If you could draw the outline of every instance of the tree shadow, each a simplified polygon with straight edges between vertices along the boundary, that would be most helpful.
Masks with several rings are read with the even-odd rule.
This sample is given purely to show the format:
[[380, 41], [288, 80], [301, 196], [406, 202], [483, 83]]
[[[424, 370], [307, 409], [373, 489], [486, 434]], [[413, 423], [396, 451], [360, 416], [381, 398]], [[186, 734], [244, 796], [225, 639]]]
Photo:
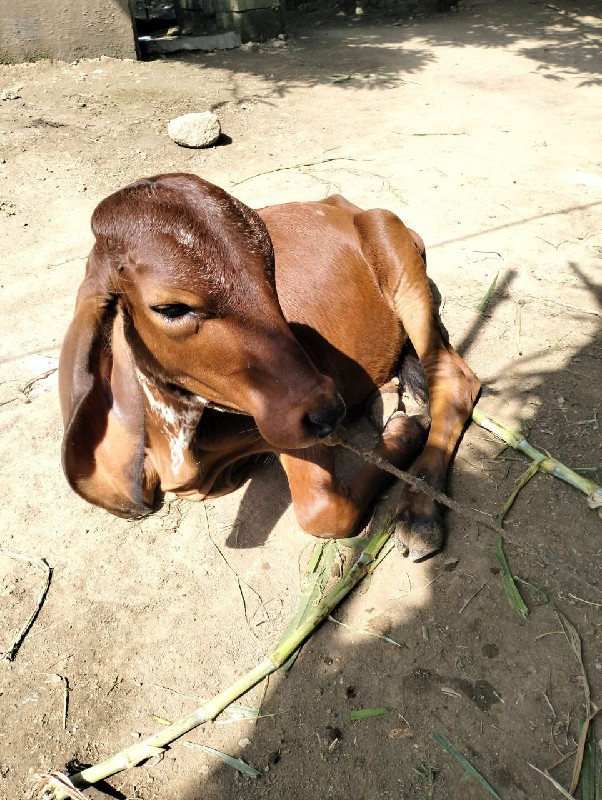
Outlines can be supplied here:
[[[576, 74], [588, 73], [596, 77], [582, 82], [580, 86], [599, 83], [602, 66], [599, 51], [599, 42], [602, 26], [602, 17], [599, 3], [590, 1], [551, 4], [538, 0], [529, 4], [528, 14], [522, 14], [520, 4], [495, 4], [476, 2], [463, 18], [463, 44], [486, 48], [514, 47], [521, 55], [535, 62], [537, 71], [547, 80], [561, 81]], [[443, 31], [439, 29], [425, 38], [434, 45], [452, 45], [458, 43], [454, 37], [442, 35]]]
[[[261, 689], [242, 703], [261, 707], [263, 716], [258, 722], [206, 725], [186, 737], [243, 759], [264, 773], [259, 781], [243, 776], [214, 759], [174, 744], [159, 768], [140, 767], [154, 781], [153, 796], [186, 800], [220, 800], [231, 797], [255, 800], [281, 796], [400, 800], [427, 797], [431, 778], [438, 797], [479, 800], [483, 791], [434, 743], [433, 734], [445, 735], [507, 800], [529, 800], [546, 794], [547, 783], [529, 767], [555, 764], [553, 776], [566, 786], [570, 778], [577, 718], [582, 714], [583, 693], [578, 662], [559, 628], [555, 607], [567, 615], [580, 633], [593, 699], [602, 693], [602, 674], [595, 670], [597, 625], [593, 620], [599, 584], [599, 520], [576, 491], [547, 475], [534, 478], [523, 490], [510, 515], [506, 555], [531, 614], [526, 621], [511, 608], [504, 593], [492, 534], [449, 513], [446, 551], [421, 564], [411, 564], [395, 550], [333, 615], [351, 629], [327, 621], [306, 645], [291, 672], [272, 677], [263, 702]], [[508, 373], [503, 366], [492, 372], [499, 395], [482, 400], [483, 409], [505, 419], [512, 400], [530, 428], [529, 440], [574, 467], [589, 467], [601, 451], [602, 435], [594, 410], [602, 397], [601, 287], [582, 263], [567, 257], [565, 267], [584, 297], [578, 305], [569, 292], [547, 299], [520, 295], [520, 269], [511, 270], [486, 309], [489, 317], [511, 316], [520, 299], [528, 322], [544, 316], [551, 337], [582, 330], [588, 341], [567, 345], [561, 365], [533, 345]], [[516, 454], [501, 453], [501, 444], [473, 425], [466, 433], [450, 479], [450, 494], [466, 505], [497, 513], [527, 463]], [[247, 489], [244, 514], [239, 512], [236, 540], [223, 530], [219, 546], [253, 548], [264, 541], [247, 537], [261, 515], [275, 523], [289, 504], [285, 477], [276, 465], [267, 461]], [[484, 316], [477, 314], [454, 342], [459, 348], [490, 351], [506, 347]], [[387, 709], [382, 715], [356, 722], [349, 716], [353, 709]], [[395, 485], [379, 505], [382, 513], [396, 507], [400, 486]], [[115, 778], [115, 784], [128, 796], [139, 771]], [[298, 532], [299, 551], [312, 540]], [[236, 668], [243, 674], [254, 663], [239, 663]], [[261, 645], [268, 651], [274, 643], [271, 637]], [[493, 358], [481, 355], [481, 367]], [[221, 615], [229, 610], [218, 600]]]
[[[552, 773], [567, 786], [576, 718], [582, 714], [582, 689], [576, 660], [559, 632], [553, 602], [563, 610], [581, 633], [594, 697], [600, 697], [600, 673], [594, 670], [596, 623], [592, 621], [599, 592], [599, 521], [578, 493], [551, 477], [537, 476], [524, 488], [509, 517], [507, 555], [532, 614], [523, 621], [506, 603], [491, 535], [449, 514], [447, 551], [423, 565], [411, 566], [394, 552], [379, 569], [365, 595], [361, 589], [335, 615], [367, 632], [351, 631], [327, 622], [306, 647], [290, 674], [273, 678], [261, 710], [267, 716], [256, 724], [208, 726], [191, 737], [241, 757], [265, 773], [257, 782], [196, 754], [157, 796], [176, 796], [184, 800], [263, 799], [267, 796], [409, 799], [428, 797], [428, 769], [435, 772], [436, 797], [477, 800], [482, 794], [430, 739], [433, 733], [444, 733], [508, 800], [528, 800], [548, 794], [549, 784], [528, 767], [528, 761], [544, 769], [569, 755]], [[486, 310], [488, 319], [522, 308], [526, 326], [543, 319], [549, 331], [549, 342], [536, 342], [522, 355], [478, 315], [456, 343], [461, 351], [484, 349], [492, 355], [479, 356], [486, 371], [505, 349], [505, 368], [490, 368], [495, 395], [483, 398], [482, 406], [505, 421], [510, 411], [528, 424], [530, 440], [575, 468], [595, 469], [599, 462], [600, 428], [594, 412], [602, 394], [602, 337], [599, 324], [600, 288], [574, 259], [565, 262], [589, 299], [580, 303], [551, 281], [536, 298], [520, 295], [520, 269], [510, 269]], [[467, 432], [450, 479], [450, 492], [458, 501], [497, 513], [528, 463], [474, 426]], [[290, 503], [284, 475], [274, 464], [266, 464], [247, 488], [236, 540], [225, 540], [228, 546], [254, 547], [263, 542], [248, 538], [247, 523], [262, 515], [269, 531]], [[559, 44], [550, 52], [524, 52], [564, 80], [580, 60], [593, 77], [596, 72], [575, 30], [555, 31], [546, 23], [545, 35]], [[507, 13], [504, 26], [478, 21], [472, 33], [455, 40], [484, 47], [517, 46], [526, 32], [539, 36], [537, 25], [525, 29]], [[386, 707], [390, 713], [357, 724], [349, 719], [350, 709]], [[214, 59], [235, 73], [241, 60], [258, 54], [218, 54]], [[292, 81], [305, 79], [291, 70], [270, 80], [283, 95]], [[308, 58], [308, 81], [326, 82], [334, 70], [322, 63], [320, 76], [312, 77]], [[385, 506], [394, 509], [396, 487], [388, 493]], [[566, 347], [561, 340], [568, 333], [580, 336]], [[533, 7], [548, 19], [542, 2]], [[569, 215], [576, 207], [548, 213]], [[383, 633], [397, 645], [373, 637]], [[525, 218], [498, 229], [525, 224]], [[201, 765], [207, 769], [206, 777], [197, 776]], [[346, 91], [354, 85], [349, 81], [339, 85]], [[241, 673], [253, 664], [240, 664]]]
[[[285, 795], [296, 797], [421, 798], [429, 786], [424, 782], [430, 773], [442, 797], [476, 799], [483, 795], [433, 742], [432, 734], [445, 734], [507, 800], [525, 800], [545, 794], [546, 781], [529, 768], [528, 761], [541, 767], [569, 752], [557, 732], [575, 733], [573, 723], [555, 728], [549, 738], [541, 734], [550, 727], [550, 712], [579, 715], [584, 693], [575, 685], [578, 668], [567, 644], [547, 638], [556, 630], [554, 601], [580, 630], [592, 691], [602, 691], [600, 678], [590, 663], [595, 654], [588, 602], [599, 582], [599, 519], [578, 492], [549, 476], [540, 476], [526, 486], [511, 513], [506, 551], [531, 614], [522, 621], [505, 599], [492, 535], [450, 513], [447, 520], [450, 534], [446, 552], [423, 564], [411, 565], [395, 552], [382, 564], [368, 589], [360, 589], [334, 614], [337, 620], [355, 626], [349, 630], [327, 622], [312, 638], [289, 674], [273, 678], [261, 709], [266, 718], [238, 729], [228, 738], [214, 729], [198, 733], [199, 740], [214, 744], [260, 768], [264, 776], [257, 782], [209, 760], [209, 778], [178, 782], [181, 800], [216, 800], [226, 797], [260, 798]], [[502, 409], [510, 397], [520, 405], [522, 393], [537, 399], [536, 413], [525, 399], [524, 418], [530, 428], [530, 440], [575, 468], [589, 465], [588, 454], [599, 455], [602, 439], [599, 421], [588, 413], [602, 398], [602, 332], [600, 322], [601, 288], [578, 263], [567, 259], [566, 266], [589, 301], [582, 311], [557, 298], [545, 307], [542, 298], [534, 298], [526, 309], [534, 318], [544, 313], [551, 333], [588, 327], [587, 343], [567, 348], [562, 366], [546, 364], [535, 346], [519, 360], [514, 375], [498, 370], [494, 375]], [[460, 502], [493, 512], [501, 507], [514, 479], [528, 466], [517, 454], [500, 453], [500, 444], [474, 426], [468, 430], [451, 478], [451, 492]], [[517, 270], [511, 270], [486, 311], [491, 317], [516, 304]], [[458, 346], [497, 346], [496, 335], [477, 315]], [[386, 708], [387, 714], [353, 723], [349, 712], [357, 708]], [[559, 781], [568, 782], [573, 759], [569, 758], [553, 771]], [[394, 508], [397, 486], [384, 501], [384, 508]], [[517, 378], [521, 372], [531, 377], [526, 390]], [[567, 400], [559, 407], [557, 399], [561, 392]]]
[[[236, 50], [211, 53], [175, 53], [168, 57], [202, 72], [205, 66], [220, 67], [232, 73], [233, 102], [257, 101], [268, 102], [271, 94], [282, 97], [296, 87], [329, 84], [352, 95], [358, 86], [381, 92], [414, 78], [431, 62], [437, 60], [437, 48], [443, 46], [513, 49], [533, 62], [535, 70], [548, 80], [562, 81], [583, 73], [589, 76], [578, 87], [600, 84], [602, 68], [598, 45], [602, 23], [599, 4], [593, 0], [552, 5], [540, 0], [533, 0], [526, 14], [519, 5], [476, 2], [454, 14], [440, 15], [421, 21], [418, 31], [411, 20], [391, 25], [391, 19], [375, 25], [357, 18], [353, 21], [332, 15], [317, 27], [301, 14], [294, 14], [290, 42], [264, 45], [257, 50]], [[238, 95], [236, 89], [236, 74], [254, 75], [265, 81], [266, 86], [253, 95]], [[279, 58], [277, 72], [272, 65], [272, 57], [281, 56], [284, 50], [286, 58]]]

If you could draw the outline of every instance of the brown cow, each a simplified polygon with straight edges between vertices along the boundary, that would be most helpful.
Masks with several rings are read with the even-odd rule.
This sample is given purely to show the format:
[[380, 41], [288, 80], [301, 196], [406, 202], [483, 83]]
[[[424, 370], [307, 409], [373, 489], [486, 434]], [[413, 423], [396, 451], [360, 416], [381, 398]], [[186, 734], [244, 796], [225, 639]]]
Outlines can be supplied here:
[[[413, 347], [426, 378], [432, 422], [424, 450], [425, 431], [415, 418], [399, 411], [387, 422], [375, 452], [400, 468], [408, 466], [437, 489], [443, 489], [449, 461], [479, 392], [479, 382], [443, 335], [427, 279], [422, 241], [393, 214], [383, 210], [364, 211], [337, 195], [322, 201], [272, 206], [255, 212], [219, 188], [191, 174], [167, 174], [135, 182], [100, 202], [91, 219], [95, 242], [61, 354], [60, 391], [64, 422], [63, 465], [70, 484], [82, 497], [122, 517], [139, 517], [152, 512], [161, 493], [168, 491], [196, 500], [230, 492], [245, 479], [250, 456], [268, 451], [277, 454], [287, 474], [296, 515], [302, 528], [319, 537], [349, 537], [372, 500], [389, 478], [376, 467], [365, 464], [347, 485], [335, 478], [333, 449], [326, 440], [348, 410], [358, 408], [400, 369], [400, 357]], [[407, 490], [398, 513], [398, 540], [413, 559], [423, 557], [441, 545], [442, 527], [439, 510], [428, 496]]]

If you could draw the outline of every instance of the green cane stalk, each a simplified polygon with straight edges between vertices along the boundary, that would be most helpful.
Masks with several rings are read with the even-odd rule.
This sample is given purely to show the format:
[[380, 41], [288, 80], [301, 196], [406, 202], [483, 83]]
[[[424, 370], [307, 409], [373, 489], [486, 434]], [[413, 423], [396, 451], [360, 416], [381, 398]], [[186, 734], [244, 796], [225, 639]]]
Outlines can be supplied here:
[[[163, 752], [167, 746], [193, 729], [215, 718], [227, 707], [269, 675], [279, 669], [328, 616], [373, 567], [395, 527], [389, 523], [375, 533], [369, 540], [357, 560], [350, 569], [335, 585], [297, 628], [281, 640], [274, 650], [270, 653], [254, 668], [227, 688], [205, 703], [188, 716], [166, 727], [142, 741], [128, 747], [113, 756], [70, 777], [73, 787], [85, 788], [121, 771], [134, 767], [142, 762]], [[53, 800], [67, 800], [80, 795], [69, 791], [68, 787], [51, 774], [43, 776], [39, 797], [49, 797]]]
[[587, 497], [590, 508], [602, 508], [602, 487], [571, 469], [556, 459], [540, 451], [529, 443], [520, 431], [515, 430], [486, 415], [477, 408], [472, 411], [472, 420], [478, 425], [506, 443], [514, 449], [523, 453], [535, 462], [538, 462], [538, 469], [564, 481], [585, 494]]

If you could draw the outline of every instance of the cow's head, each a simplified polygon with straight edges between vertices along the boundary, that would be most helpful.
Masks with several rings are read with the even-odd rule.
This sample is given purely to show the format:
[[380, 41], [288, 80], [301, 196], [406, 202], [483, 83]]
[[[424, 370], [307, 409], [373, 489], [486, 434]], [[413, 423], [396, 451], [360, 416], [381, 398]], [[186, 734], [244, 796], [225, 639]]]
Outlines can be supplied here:
[[[252, 415], [263, 437], [277, 450], [308, 447], [331, 433], [344, 414], [344, 405], [330, 378], [320, 375], [288, 327], [276, 293], [273, 249], [266, 227], [256, 213], [220, 189], [192, 175], [172, 174], [138, 181], [103, 200], [92, 215], [92, 227], [96, 240], [78, 298], [75, 317], [65, 340], [61, 364], [61, 397], [66, 427], [74, 429], [73, 414], [92, 413], [103, 401], [118, 422], [132, 412], [116, 407], [116, 391], [131, 405], [135, 387], [123, 392], [125, 384], [134, 381], [136, 368], [168, 390], [199, 396], [212, 403]], [[132, 363], [121, 366], [121, 375], [114, 375], [116, 366], [110, 343], [118, 313], [123, 320], [123, 332]], [[80, 421], [74, 426], [79, 436], [85, 436], [86, 425]]]

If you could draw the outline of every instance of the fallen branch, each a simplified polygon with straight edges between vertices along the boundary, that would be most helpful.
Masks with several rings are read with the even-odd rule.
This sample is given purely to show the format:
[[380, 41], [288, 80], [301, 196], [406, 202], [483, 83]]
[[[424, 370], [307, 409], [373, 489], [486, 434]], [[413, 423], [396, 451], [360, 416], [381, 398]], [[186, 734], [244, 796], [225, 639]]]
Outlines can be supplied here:
[[41, 776], [36, 797], [40, 800], [65, 800], [83, 795], [73, 793], [73, 789], [85, 788], [121, 771], [135, 766], [148, 759], [164, 752], [167, 746], [193, 729], [219, 715], [225, 708], [282, 666], [372, 568], [382, 550], [390, 538], [393, 529], [389, 524], [373, 535], [352, 567], [335, 585], [299, 626], [279, 643], [257, 666], [188, 716], [172, 724], [142, 741], [131, 745], [110, 758], [67, 778], [59, 773], [50, 772]]
[[2, 660], [13, 661], [24, 639], [29, 631], [39, 612], [43, 604], [51, 582], [52, 570], [44, 558], [31, 557], [14, 552], [4, 550], [0, 550], [0, 552], [10, 558], [24, 562], [32, 565], [43, 571], [46, 577], [45, 582], [36, 604], [32, 612], [26, 621], [16, 633], [8, 647], [1, 657]]
[[393, 475], [411, 486], [414, 490], [423, 492], [437, 502], [455, 511], [459, 514], [499, 534], [500, 530], [499, 525], [493, 522], [493, 516], [478, 509], [467, 508], [454, 500], [444, 493], [435, 489], [422, 479], [406, 471], [397, 468], [372, 452], [366, 452], [349, 440], [344, 430], [339, 427], [334, 435], [330, 437], [329, 442], [334, 445], [339, 445], [353, 452], [368, 462]]
[[[341, 438], [330, 437], [329, 442], [334, 445], [341, 445], [351, 450], [362, 458], [389, 472], [399, 479], [409, 484], [417, 491], [423, 492], [438, 502], [481, 525], [495, 533], [503, 536], [504, 541], [519, 547], [559, 571], [570, 574], [575, 580], [593, 589], [598, 590], [598, 584], [587, 579], [582, 573], [565, 562], [558, 562], [552, 554], [544, 548], [531, 545], [520, 536], [516, 535], [507, 529], [502, 529], [489, 521], [494, 516], [481, 511], [465, 508], [444, 494], [435, 490], [425, 482], [407, 472], [397, 469], [387, 462], [370, 453], [366, 453], [347, 439], [344, 429], [337, 429], [337, 434]], [[506, 432], [512, 432], [518, 441], [522, 438], [518, 433], [473, 409], [473, 417], [474, 422], [500, 438], [508, 444]], [[581, 491], [592, 490], [590, 496], [596, 503], [602, 503], [602, 488], [565, 467], [583, 487]], [[544, 463], [548, 461], [562, 465], [555, 460], [533, 448], [525, 441], [526, 445], [532, 450], [534, 459], [542, 458]], [[496, 426], [500, 426], [498, 435]]]

